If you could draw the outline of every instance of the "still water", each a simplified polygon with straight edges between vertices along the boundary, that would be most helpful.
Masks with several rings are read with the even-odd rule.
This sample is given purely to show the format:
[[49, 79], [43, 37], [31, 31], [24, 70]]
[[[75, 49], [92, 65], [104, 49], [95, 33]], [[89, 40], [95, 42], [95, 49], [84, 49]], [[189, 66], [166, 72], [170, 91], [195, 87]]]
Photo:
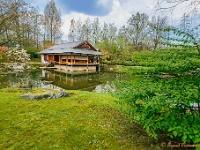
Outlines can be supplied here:
[[82, 74], [70, 74], [58, 72], [51, 70], [52, 71], [42, 70], [33, 70], [29, 71], [14, 73], [9, 73], [2, 75], [0, 75], [0, 88], [4, 88], [13, 87], [17, 88], [20, 87], [28, 88], [32, 86], [34, 88], [54, 88], [52, 89], [62, 88], [68, 90], [79, 90], [94, 91], [104, 93], [108, 90], [114, 90], [115, 86], [114, 81], [119, 80], [129, 80], [130, 78], [128, 75], [120, 73], [108, 72], [101, 72]]

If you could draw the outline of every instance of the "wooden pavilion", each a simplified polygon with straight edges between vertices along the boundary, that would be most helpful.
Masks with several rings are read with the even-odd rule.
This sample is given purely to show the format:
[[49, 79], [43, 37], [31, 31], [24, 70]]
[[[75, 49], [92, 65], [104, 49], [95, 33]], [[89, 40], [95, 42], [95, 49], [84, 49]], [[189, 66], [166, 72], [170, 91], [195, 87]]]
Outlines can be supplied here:
[[100, 57], [104, 55], [102, 53], [97, 51], [88, 41], [81, 41], [77, 42], [69, 42], [55, 45], [40, 52], [38, 53], [41, 54], [41, 60], [42, 64], [47, 64], [54, 67], [56, 69], [62, 70], [68, 72], [73, 72], [92, 71], [96, 71], [100, 69], [99, 64], [100, 66]]

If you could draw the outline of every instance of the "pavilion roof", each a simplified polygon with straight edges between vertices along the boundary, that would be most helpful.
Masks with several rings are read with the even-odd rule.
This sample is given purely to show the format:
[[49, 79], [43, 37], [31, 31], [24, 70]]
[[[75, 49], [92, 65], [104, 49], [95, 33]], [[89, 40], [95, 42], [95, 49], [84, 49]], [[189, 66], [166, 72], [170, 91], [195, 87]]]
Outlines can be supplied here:
[[[55, 44], [55, 45], [44, 50], [38, 53], [41, 54], [62, 54], [71, 53], [78, 54], [93, 55], [100, 56], [104, 55], [102, 53], [97, 51], [89, 42], [85, 41], [81, 41], [77, 42], [70, 42], [59, 44]], [[85, 47], [83, 48], [80, 46], [84, 44], [88, 44], [90, 48], [90, 49]]]

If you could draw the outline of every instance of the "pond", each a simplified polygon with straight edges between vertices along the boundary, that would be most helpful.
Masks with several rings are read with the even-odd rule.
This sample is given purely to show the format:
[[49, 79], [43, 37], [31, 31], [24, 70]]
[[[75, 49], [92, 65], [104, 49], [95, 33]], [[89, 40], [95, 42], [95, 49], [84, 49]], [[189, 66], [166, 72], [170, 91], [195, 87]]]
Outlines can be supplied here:
[[130, 76], [127, 75], [122, 73], [111, 72], [105, 71], [93, 73], [81, 74], [69, 74], [65, 73], [57, 72], [53, 70], [32, 70], [30, 71], [29, 71], [14, 73], [1, 74], [0, 77], [0, 88], [9, 88], [7, 87], [17, 88], [21, 87], [28, 88], [32, 87], [35, 88], [54, 88], [52, 89], [62, 88], [68, 90], [79, 90], [94, 91], [104, 93], [108, 90], [114, 90], [115, 86], [114, 81], [117, 80], [129, 80]]

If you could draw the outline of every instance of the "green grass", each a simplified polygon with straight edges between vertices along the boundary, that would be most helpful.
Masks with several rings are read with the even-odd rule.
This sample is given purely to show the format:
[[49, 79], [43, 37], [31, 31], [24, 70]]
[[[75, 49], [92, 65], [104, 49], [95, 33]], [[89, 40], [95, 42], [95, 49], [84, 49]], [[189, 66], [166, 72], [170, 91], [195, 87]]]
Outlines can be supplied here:
[[[193, 49], [163, 49], [165, 50], [147, 51], [135, 52], [132, 56], [132, 64], [134, 64], [136, 66], [140, 66], [151, 67], [155, 69], [150, 69], [146, 72], [149, 73], [157, 73], [166, 72], [170, 74], [177, 74], [186, 72], [190, 70], [193, 70], [197, 68], [200, 68], [200, 57], [197, 52], [192, 50]], [[143, 72], [138, 71], [141, 73], [145, 73], [145, 70], [141, 71]]]
[[[16, 89], [0, 89], [0, 112], [1, 116], [0, 125], [0, 149], [79, 149], [111, 149], [115, 150], [120, 149], [124, 150], [125, 149], [160, 149], [152, 139], [146, 136], [145, 132], [136, 128], [138, 126], [131, 124], [127, 117], [118, 110], [117, 99], [108, 95], [81, 91], [70, 91], [70, 97], [48, 100], [42, 100], [38, 101], [21, 99], [19, 96], [27, 91]], [[34, 89], [33, 92], [41, 92], [41, 89]]]
[[180, 76], [179, 75], [195, 69], [200, 68], [200, 58], [199, 54], [195, 51], [191, 49], [164, 49], [160, 50], [156, 50], [154, 51], [150, 50], [146, 50], [139, 52], [134, 52], [132, 55], [132, 59], [131, 61], [121, 62], [117, 63], [120, 65], [109, 65], [109, 67], [107, 67], [107, 71], [108, 70], [112, 69], [112, 71], [121, 72], [131, 73], [132, 75], [136, 75], [136, 74], [140, 75], [149, 74], [161, 74], [166, 73], [172, 75]]
[[41, 62], [41, 58], [40, 57], [38, 58], [31, 58], [31, 61], [34, 62]]
[[42, 65], [40, 64], [32, 64], [29, 66], [33, 69], [37, 69]]

